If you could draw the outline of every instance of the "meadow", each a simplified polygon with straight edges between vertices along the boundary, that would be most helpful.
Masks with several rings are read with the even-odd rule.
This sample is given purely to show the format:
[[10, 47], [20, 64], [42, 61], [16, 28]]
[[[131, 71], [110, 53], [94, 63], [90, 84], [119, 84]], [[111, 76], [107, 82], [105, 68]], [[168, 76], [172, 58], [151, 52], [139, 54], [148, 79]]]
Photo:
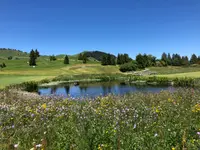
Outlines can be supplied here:
[[185, 149], [200, 149], [200, 104], [199, 97], [200, 91], [190, 88], [182, 88], [173, 93], [165, 91], [155, 94], [150, 93], [146, 94], [138, 93], [121, 96], [110, 95], [105, 97], [98, 97], [94, 99], [87, 99], [83, 100], [70, 98], [64, 99], [56, 97], [37, 97], [23, 96], [17, 93], [4, 90], [0, 92], [1, 105], [0, 106], [0, 139], [2, 144], [0, 147], [2, 149], [7, 149], [6, 146], [14, 144], [21, 150], [26, 150], [32, 148], [34, 142], [38, 148], [42, 138], [47, 142], [46, 148], [50, 150], [63, 149], [75, 150], [82, 149], [95, 149], [102, 150], [121, 149], [132, 150], [136, 149], [149, 150], [170, 149], [174, 150]]
[[[13, 85], [22, 83], [20, 86], [33, 86], [37, 83], [53, 81], [67, 81], [97, 79], [104, 81], [120, 80], [132, 82], [139, 81], [146, 81], [152, 83], [157, 82], [160, 84], [165, 84], [172, 80], [176, 86], [192, 86], [199, 83], [200, 71], [200, 66], [186, 67], [150, 67], [149, 70], [157, 72], [156, 77], [152, 76], [134, 76], [130, 73], [121, 73], [118, 66], [101, 66], [100, 62], [90, 59], [85, 65], [74, 56], [70, 56], [70, 65], [63, 64], [63, 57], [61, 54], [56, 61], [49, 61], [48, 57], [44, 56], [37, 58], [37, 67], [31, 67], [27, 64], [28, 58], [24, 56], [13, 60], [8, 60], [2, 57], [0, 61], [4, 62], [8, 66], [0, 71], [0, 101], [0, 149], [8, 149], [8, 145], [12, 150], [16, 146], [21, 150], [25, 150], [38, 147], [51, 150], [64, 149], [74, 150], [85, 149], [109, 150], [113, 149], [122, 150], [136, 150], [140, 149], [145, 150], [153, 150], [168, 149], [177, 150], [182, 149], [187, 150], [200, 148], [200, 102], [199, 98], [200, 92], [198, 88], [188, 87], [183, 87], [174, 92], [164, 91], [155, 94], [151, 93], [135, 93], [119, 96], [109, 95], [105, 97], [97, 97], [94, 99], [75, 99], [71, 97], [66, 98], [50, 96], [48, 97], [41, 97], [33, 93], [20, 92], [12, 89]], [[41, 140], [47, 142], [43, 148]], [[10, 88], [2, 89], [9, 85]], [[28, 81], [33, 81], [35, 82], [24, 83]]]

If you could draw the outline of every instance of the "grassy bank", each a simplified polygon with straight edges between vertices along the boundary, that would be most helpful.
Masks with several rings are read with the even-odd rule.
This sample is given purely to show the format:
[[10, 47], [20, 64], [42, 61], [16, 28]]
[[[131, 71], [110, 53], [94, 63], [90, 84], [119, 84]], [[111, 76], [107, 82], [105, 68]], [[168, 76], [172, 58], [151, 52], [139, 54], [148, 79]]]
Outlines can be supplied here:
[[56, 98], [29, 98], [5, 91], [1, 91], [0, 96], [1, 101], [0, 110], [0, 142], [5, 145], [9, 142], [15, 144], [19, 143], [18, 148], [24, 150], [29, 149], [33, 147], [32, 143], [40, 144], [42, 138], [47, 140], [47, 148], [52, 150], [59, 149], [132, 149], [141, 149], [145, 150], [154, 149], [182, 149], [183, 147], [189, 149], [200, 149], [200, 126], [199, 122], [200, 118], [200, 104], [199, 97], [200, 93], [198, 90], [188, 89], [181, 89], [175, 93], [163, 92], [156, 94], [145, 94], [137, 93], [119, 97], [115, 96], [99, 97], [95, 100], [75, 101], [69, 98], [64, 100]]

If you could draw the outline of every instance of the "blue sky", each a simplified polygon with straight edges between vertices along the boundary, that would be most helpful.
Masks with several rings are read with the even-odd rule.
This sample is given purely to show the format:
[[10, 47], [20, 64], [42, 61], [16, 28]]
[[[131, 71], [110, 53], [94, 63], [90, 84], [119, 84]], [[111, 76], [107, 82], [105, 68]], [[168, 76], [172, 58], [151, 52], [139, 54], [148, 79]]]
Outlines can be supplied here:
[[43, 54], [75, 54], [85, 50], [99, 50], [115, 54], [120, 53], [128, 53], [133, 59], [137, 53], [150, 53], [158, 57], [164, 52], [177, 53], [190, 56], [191, 53], [195, 53], [200, 56], [200, 0], [0, 0], [0, 47], [10, 48], [14, 48], [29, 52], [32, 48], [36, 48]]

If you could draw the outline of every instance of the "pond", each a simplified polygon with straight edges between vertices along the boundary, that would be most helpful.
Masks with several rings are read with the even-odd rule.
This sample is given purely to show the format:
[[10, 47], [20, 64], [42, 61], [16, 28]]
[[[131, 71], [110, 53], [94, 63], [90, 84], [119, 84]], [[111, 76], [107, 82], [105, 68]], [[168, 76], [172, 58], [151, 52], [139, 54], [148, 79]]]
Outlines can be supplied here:
[[66, 97], [70, 95], [72, 97], [77, 98], [88, 97], [93, 98], [99, 96], [105, 96], [109, 94], [120, 95], [122, 95], [135, 92], [150, 92], [155, 93], [159, 92], [163, 90], [167, 90], [172, 92], [175, 91], [176, 88], [171, 86], [152, 86], [146, 85], [144, 86], [140, 85], [140, 86], [132, 84], [118, 83], [106, 82], [108, 83], [83, 83], [79, 85], [69, 84], [63, 84], [54, 86], [46, 87], [39, 87], [38, 92], [41, 95], [46, 95], [44, 96], [51, 95], [62, 96]]

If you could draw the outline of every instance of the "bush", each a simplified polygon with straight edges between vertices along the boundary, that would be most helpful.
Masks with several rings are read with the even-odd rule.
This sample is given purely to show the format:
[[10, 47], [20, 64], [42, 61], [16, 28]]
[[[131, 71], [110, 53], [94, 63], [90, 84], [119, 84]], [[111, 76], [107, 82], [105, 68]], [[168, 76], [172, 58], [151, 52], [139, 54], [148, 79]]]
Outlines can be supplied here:
[[12, 60], [12, 56], [10, 56], [9, 55], [8, 60]]
[[132, 71], [136, 71], [137, 69], [137, 65], [135, 63], [131, 62], [127, 63], [126, 63], [120, 66], [120, 71], [123, 72]]

